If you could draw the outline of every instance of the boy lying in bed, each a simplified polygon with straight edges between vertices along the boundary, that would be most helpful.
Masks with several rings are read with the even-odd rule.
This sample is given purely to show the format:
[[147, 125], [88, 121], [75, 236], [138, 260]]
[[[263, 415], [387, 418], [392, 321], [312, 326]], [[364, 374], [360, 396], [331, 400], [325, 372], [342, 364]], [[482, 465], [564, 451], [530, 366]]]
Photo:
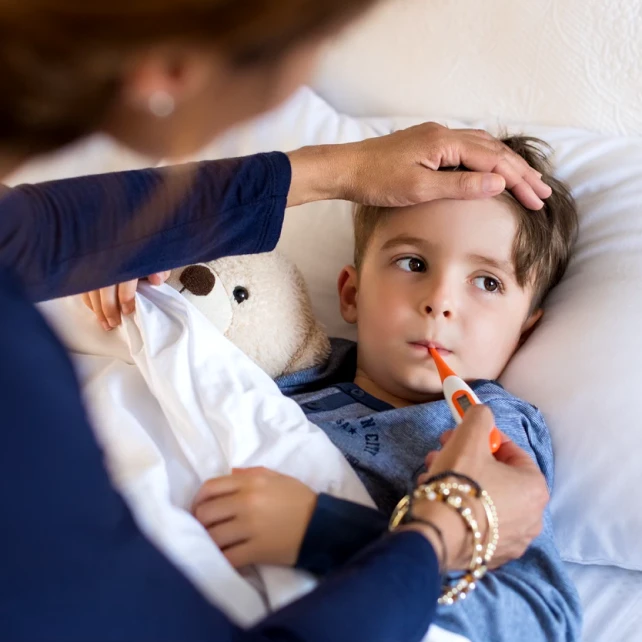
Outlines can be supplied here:
[[[329, 363], [279, 380], [283, 392], [297, 400], [311, 420], [323, 429], [355, 468], [380, 510], [376, 511], [313, 492], [296, 480], [265, 469], [251, 469], [206, 482], [195, 500], [195, 514], [235, 567], [256, 563], [290, 564], [323, 575], [385, 531], [392, 509], [425, 472], [425, 454], [438, 448], [453, 424], [428, 347], [434, 345], [456, 373], [470, 382], [481, 401], [491, 407], [500, 430], [535, 458], [552, 488], [553, 450], [544, 419], [536, 408], [506, 392], [495, 380], [542, 315], [541, 302], [563, 275], [577, 231], [577, 213], [568, 189], [553, 177], [539, 141], [517, 136], [504, 141], [541, 173], [554, 192], [540, 212], [525, 210], [509, 193], [484, 201], [439, 201], [402, 209], [358, 208], [355, 217], [355, 265], [344, 268], [338, 279], [341, 313], [346, 322], [357, 325], [358, 343], [335, 340]], [[520, 558], [488, 574], [464, 602], [442, 607], [435, 624], [474, 641], [570, 641], [579, 639], [581, 618], [578, 598], [556, 550], [549, 514], [542, 533]]]

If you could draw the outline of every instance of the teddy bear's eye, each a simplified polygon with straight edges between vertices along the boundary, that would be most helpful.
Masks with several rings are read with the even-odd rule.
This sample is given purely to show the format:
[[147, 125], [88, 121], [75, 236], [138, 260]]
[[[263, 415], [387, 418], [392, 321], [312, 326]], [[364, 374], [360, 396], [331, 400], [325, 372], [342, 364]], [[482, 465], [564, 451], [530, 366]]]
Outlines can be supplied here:
[[233, 291], [233, 295], [236, 302], [240, 304], [249, 298], [249, 293], [247, 289], [241, 286], [237, 286]]

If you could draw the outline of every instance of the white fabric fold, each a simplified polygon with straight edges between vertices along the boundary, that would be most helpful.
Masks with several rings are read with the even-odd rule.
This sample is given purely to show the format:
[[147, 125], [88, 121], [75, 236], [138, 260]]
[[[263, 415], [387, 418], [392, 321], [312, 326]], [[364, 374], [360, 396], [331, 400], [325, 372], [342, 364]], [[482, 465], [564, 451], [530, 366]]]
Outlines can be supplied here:
[[106, 452], [107, 464], [114, 483], [126, 498], [144, 532], [178, 565], [207, 598], [218, 605], [240, 624], [248, 625], [315, 585], [307, 574], [290, 569], [263, 567], [245, 577], [233, 570], [198, 522], [190, 514], [191, 501], [201, 484], [209, 478], [229, 474], [233, 468], [264, 466], [295, 477], [314, 489], [368, 504], [372, 502], [355, 473], [322, 431], [308, 421], [296, 402], [284, 398], [273, 381], [214, 327], [201, 313], [169, 286], [154, 288], [143, 283], [136, 298], [137, 314], [126, 319], [120, 332], [129, 348], [126, 360], [119, 349], [114, 357], [76, 354], [75, 359], [97, 435]]

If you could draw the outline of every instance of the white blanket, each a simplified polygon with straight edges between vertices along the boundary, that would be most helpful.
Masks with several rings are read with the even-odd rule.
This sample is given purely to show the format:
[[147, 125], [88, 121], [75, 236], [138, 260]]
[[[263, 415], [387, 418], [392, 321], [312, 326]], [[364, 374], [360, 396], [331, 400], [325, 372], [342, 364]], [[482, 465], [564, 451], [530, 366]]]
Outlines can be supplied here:
[[142, 529], [185, 573], [203, 593], [238, 622], [246, 626], [314, 585], [306, 574], [289, 569], [260, 568], [256, 577], [246, 579], [233, 570], [198, 522], [189, 513], [190, 504], [202, 481], [229, 473], [233, 467], [266, 466], [298, 478], [317, 491], [323, 491], [368, 504], [372, 502], [358, 478], [324, 433], [308, 421], [296, 403], [283, 397], [272, 380], [229, 341], [189, 303], [170, 287], [154, 288], [143, 284], [137, 297], [137, 313], [118, 331], [127, 344], [130, 359], [76, 353], [75, 360], [99, 440], [103, 445], [112, 479], [132, 508]]
[[[118, 331], [107, 334], [97, 328], [96, 321], [77, 298], [54, 301], [41, 307], [63, 336], [72, 354], [98, 438], [104, 449], [111, 478], [127, 501], [144, 533], [185, 573], [202, 593], [242, 626], [249, 626], [271, 611], [312, 589], [315, 581], [305, 573], [291, 569], [262, 566], [241, 576], [231, 567], [189, 510], [193, 497], [204, 480], [229, 473], [233, 467], [264, 466], [294, 476], [314, 489], [372, 506], [369, 495], [345, 459], [319, 428], [309, 422], [297, 404], [282, 396], [273, 381], [244, 354], [228, 341], [201, 313], [169, 286], [154, 288], [142, 282], [136, 299], [137, 311]], [[424, 642], [468, 642], [463, 638], [432, 626]]]

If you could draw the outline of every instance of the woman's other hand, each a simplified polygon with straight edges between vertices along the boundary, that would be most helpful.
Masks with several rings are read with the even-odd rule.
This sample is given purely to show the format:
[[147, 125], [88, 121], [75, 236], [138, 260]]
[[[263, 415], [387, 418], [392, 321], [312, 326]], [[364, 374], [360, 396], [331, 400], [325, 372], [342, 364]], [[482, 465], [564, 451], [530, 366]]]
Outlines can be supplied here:
[[[469, 476], [488, 492], [495, 504], [499, 520], [499, 545], [489, 567], [495, 568], [509, 561], [521, 557], [532, 541], [542, 531], [544, 510], [549, 500], [549, 495], [545, 478], [532, 458], [523, 450], [506, 438], [495, 455], [490, 454], [489, 435], [494, 423], [492, 412], [485, 406], [475, 406], [468, 411], [460, 425], [445, 436], [443, 449], [427, 455], [428, 472], [418, 478], [419, 483], [436, 474], [450, 470]], [[466, 537], [462, 522], [453, 510], [426, 500], [414, 502], [413, 511], [417, 517], [440, 521], [449, 554], [448, 570], [463, 569], [470, 561], [470, 543]], [[485, 524], [484, 513], [481, 505], [474, 508], [480, 523]]]
[[[106, 331], [112, 330], [122, 322], [122, 315], [130, 315], [135, 310], [135, 295], [138, 282], [138, 278], [123, 283], [88, 292], [81, 295], [82, 300], [87, 307], [95, 313], [98, 321]], [[160, 285], [165, 282], [170, 274], [170, 270], [148, 276], [149, 282], [153, 285]]]

